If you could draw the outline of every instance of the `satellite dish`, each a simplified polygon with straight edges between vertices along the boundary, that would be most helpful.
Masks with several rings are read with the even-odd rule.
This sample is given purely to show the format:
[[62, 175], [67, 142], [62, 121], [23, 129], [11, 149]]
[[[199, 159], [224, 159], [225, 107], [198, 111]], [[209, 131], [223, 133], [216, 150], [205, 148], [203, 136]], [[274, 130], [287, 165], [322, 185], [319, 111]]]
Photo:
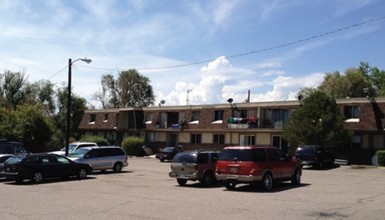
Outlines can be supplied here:
[[234, 101], [232, 100], [234, 99], [230, 98], [226, 101], [229, 102], [230, 104]]
[[165, 100], [161, 100], [160, 102], [161, 104], [165, 104]]

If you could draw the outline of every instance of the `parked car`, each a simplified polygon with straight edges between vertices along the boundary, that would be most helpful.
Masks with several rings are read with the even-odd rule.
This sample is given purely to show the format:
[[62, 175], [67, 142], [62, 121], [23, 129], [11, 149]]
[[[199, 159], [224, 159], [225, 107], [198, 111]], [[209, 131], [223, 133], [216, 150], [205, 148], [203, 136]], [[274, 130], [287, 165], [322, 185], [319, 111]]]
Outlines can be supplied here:
[[198, 181], [205, 186], [209, 186], [215, 184], [217, 180], [216, 181], [215, 173], [216, 163], [221, 152], [213, 151], [184, 151], [176, 154], [172, 161], [171, 166], [171, 172], [169, 172], [169, 177], [176, 178], [177, 182], [180, 186], [184, 186], [188, 180], [194, 181]]
[[128, 158], [126, 153], [121, 147], [115, 146], [105, 146], [101, 147], [85, 147], [78, 149], [70, 154], [69, 157], [72, 160], [79, 163], [85, 163], [90, 164], [93, 168], [93, 170], [99, 170], [103, 171], [111, 169], [115, 172], [121, 172], [123, 167], [128, 166]]
[[6, 154], [16, 155], [21, 154], [28, 154], [29, 152], [24, 148], [23, 144], [19, 142], [9, 141], [5, 139], [0, 139], [0, 156]]
[[4, 164], [4, 170], [1, 174], [7, 178], [7, 179], [11, 179], [17, 182], [21, 182], [26, 179], [30, 179], [33, 183], [41, 183], [45, 178], [58, 177], [63, 177], [77, 176], [77, 178], [82, 179], [86, 178], [88, 174], [92, 172], [92, 168], [89, 164], [76, 163], [67, 158], [63, 156], [54, 154], [43, 153], [41, 154], [33, 154], [13, 156], [7, 160]]
[[[76, 150], [80, 148], [87, 147], [94, 147], [98, 146], [97, 143], [93, 142], [72, 142], [74, 143], [70, 143], [68, 147], [68, 154], [70, 154]], [[66, 151], [66, 148], [64, 147], [58, 151], [49, 152], [51, 153], [61, 155], [65, 155]]]
[[162, 149], [161, 150], [160, 152], [156, 154], [156, 158], [157, 158], [162, 162], [164, 162], [166, 160], [172, 160], [176, 154], [183, 151], [182, 148], [178, 147], [166, 147]]
[[325, 148], [318, 145], [304, 145], [304, 146], [297, 148], [296, 152], [295, 153], [295, 157], [296, 159], [301, 161], [301, 166], [308, 165], [315, 167], [322, 168], [326, 166], [332, 166], [334, 163], [335, 158], [333, 153]]
[[1, 154], [0, 157], [0, 177], [2, 177], [1, 173], [4, 169], [3, 170], [4, 165], [3, 163], [9, 158], [15, 155], [11, 154]]
[[262, 183], [262, 187], [267, 191], [271, 190], [275, 181], [290, 181], [296, 185], [300, 184], [302, 172], [299, 161], [291, 158], [279, 149], [270, 147], [238, 146], [230, 146], [224, 148], [217, 162], [216, 171], [216, 178], [223, 181], [226, 188], [230, 190], [234, 189], [238, 183], [254, 184], [255, 183]]

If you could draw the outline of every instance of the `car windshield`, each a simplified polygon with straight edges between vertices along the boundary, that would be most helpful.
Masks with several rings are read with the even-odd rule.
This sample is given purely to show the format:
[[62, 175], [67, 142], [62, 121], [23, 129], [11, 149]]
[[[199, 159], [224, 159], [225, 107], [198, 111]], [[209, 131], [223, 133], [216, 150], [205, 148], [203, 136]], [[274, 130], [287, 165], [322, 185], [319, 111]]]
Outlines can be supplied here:
[[71, 153], [70, 154], [69, 156], [72, 157], [76, 158], [80, 158], [84, 156], [88, 151], [89, 153], [89, 149], [81, 148], [79, 149], [78, 149]]
[[165, 149], [164, 147], [162, 151], [165, 152], [174, 152], [174, 149], [176, 148], [172, 147], [165, 147]]
[[[76, 144], [69, 144], [68, 152], [69, 150], [69, 152], [73, 152], [76, 148], [78, 145]], [[64, 146], [61, 150], [61, 151], [65, 151], [66, 149]]]
[[20, 157], [14, 156], [9, 158], [3, 163], [10, 164], [15, 164], [19, 162], [22, 158], [23, 157]]
[[196, 163], [197, 159], [197, 155], [196, 154], [188, 153], [181, 153], [177, 154], [173, 159], [172, 162], [177, 163]]

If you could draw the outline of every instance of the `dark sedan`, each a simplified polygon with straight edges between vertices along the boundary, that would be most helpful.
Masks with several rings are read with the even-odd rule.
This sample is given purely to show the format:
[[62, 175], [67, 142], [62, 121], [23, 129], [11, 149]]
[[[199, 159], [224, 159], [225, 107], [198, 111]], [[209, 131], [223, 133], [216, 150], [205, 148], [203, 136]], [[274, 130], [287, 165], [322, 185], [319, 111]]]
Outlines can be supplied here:
[[172, 160], [176, 154], [183, 151], [180, 147], [166, 147], [162, 149], [161, 149], [159, 153], [156, 154], [156, 158], [157, 158], [162, 162], [164, 162], [166, 160]]
[[92, 172], [92, 168], [89, 164], [76, 163], [65, 157], [60, 155], [43, 153], [45, 154], [32, 154], [26, 155], [14, 156], [8, 159], [4, 164], [2, 175], [9, 179], [15, 180], [17, 182], [21, 182], [26, 179], [30, 179], [33, 183], [41, 183], [45, 178], [58, 177], [64, 178], [66, 177], [75, 176], [80, 179], [86, 178], [88, 174]]

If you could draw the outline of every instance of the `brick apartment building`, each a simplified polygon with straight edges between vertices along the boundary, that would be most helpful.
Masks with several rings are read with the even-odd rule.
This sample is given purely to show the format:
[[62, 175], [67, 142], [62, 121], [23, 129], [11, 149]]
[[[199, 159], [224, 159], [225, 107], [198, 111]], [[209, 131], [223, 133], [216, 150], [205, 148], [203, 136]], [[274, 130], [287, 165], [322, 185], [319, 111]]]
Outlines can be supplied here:
[[[155, 150], [165, 146], [181, 146], [185, 149], [210, 149], [219, 150], [228, 145], [267, 145], [280, 148], [290, 154], [295, 150], [282, 138], [283, 126], [288, 120], [291, 113], [300, 107], [300, 103], [296, 101], [277, 101], [273, 102], [233, 103], [206, 105], [170, 106], [164, 105], [136, 108], [86, 110], [78, 129], [86, 134], [102, 136], [112, 143], [119, 145], [124, 137], [135, 135], [144, 137], [146, 144]], [[372, 154], [375, 150], [384, 148], [385, 138], [385, 114], [385, 98], [348, 98], [336, 100], [341, 112], [345, 117], [345, 129], [352, 130], [354, 134], [349, 144], [343, 147], [349, 152], [364, 151]]]

